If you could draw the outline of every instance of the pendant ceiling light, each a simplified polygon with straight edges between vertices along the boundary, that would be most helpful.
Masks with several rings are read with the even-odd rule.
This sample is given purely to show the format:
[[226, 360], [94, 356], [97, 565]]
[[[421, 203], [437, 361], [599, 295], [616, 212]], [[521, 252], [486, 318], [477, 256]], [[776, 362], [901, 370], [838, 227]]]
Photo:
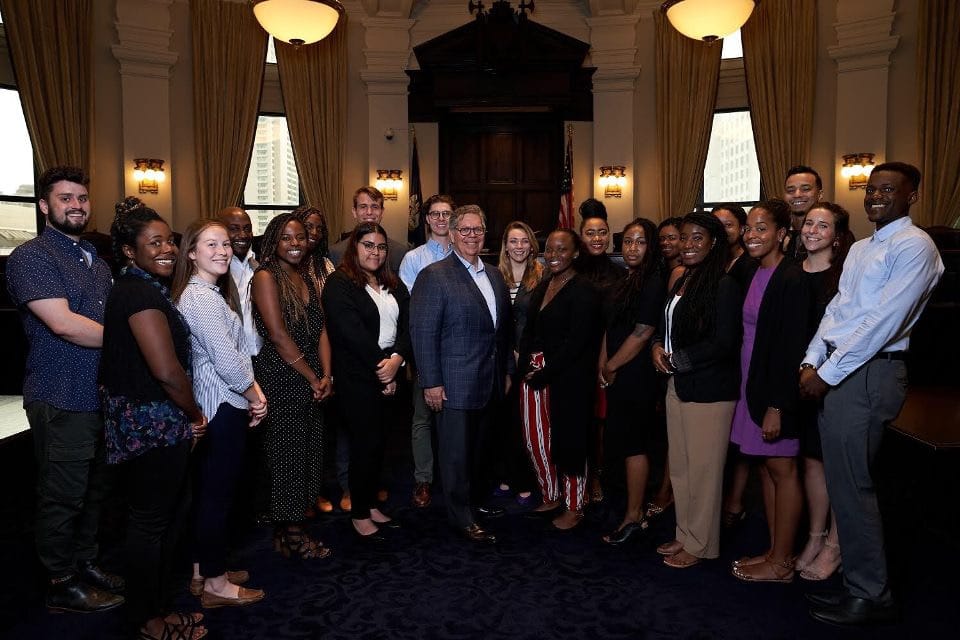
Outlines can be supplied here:
[[750, 16], [758, 0], [669, 0], [661, 5], [661, 9], [675, 29], [689, 38], [710, 42], [729, 36], [742, 27]]
[[336, 0], [256, 0], [253, 9], [256, 19], [265, 30], [276, 39], [298, 46], [315, 43], [330, 34], [335, 27], [343, 11], [342, 5]]

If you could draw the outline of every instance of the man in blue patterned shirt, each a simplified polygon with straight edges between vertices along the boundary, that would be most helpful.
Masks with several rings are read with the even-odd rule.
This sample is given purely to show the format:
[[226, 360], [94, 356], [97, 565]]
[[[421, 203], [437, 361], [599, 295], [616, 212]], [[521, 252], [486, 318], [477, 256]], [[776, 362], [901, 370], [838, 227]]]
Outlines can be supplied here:
[[91, 218], [86, 173], [76, 167], [56, 167], [44, 172], [39, 181], [39, 206], [47, 221], [43, 233], [14, 250], [7, 263], [7, 288], [20, 313], [29, 344], [24, 384], [24, 404], [33, 436], [37, 470], [36, 543], [39, 557], [50, 578], [46, 605], [53, 610], [92, 612], [115, 608], [124, 600], [113, 593], [124, 588], [124, 580], [97, 567], [97, 530], [100, 508], [105, 490], [103, 426], [97, 387], [104, 307], [112, 282], [110, 270], [91, 244], [79, 238]]

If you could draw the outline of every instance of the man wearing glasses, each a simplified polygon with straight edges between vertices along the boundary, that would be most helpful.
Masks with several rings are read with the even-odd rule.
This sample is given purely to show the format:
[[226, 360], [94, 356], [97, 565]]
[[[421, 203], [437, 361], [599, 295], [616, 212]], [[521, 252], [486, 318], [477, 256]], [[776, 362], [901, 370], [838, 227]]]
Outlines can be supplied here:
[[[384, 196], [379, 190], [372, 186], [365, 186], [357, 189], [353, 196], [353, 204], [352, 213], [355, 223], [373, 222], [382, 225], [384, 210]], [[409, 249], [408, 244], [388, 239], [388, 260], [391, 268], [395, 274], [399, 272], [402, 259]], [[348, 237], [345, 238], [329, 247], [330, 260], [338, 267], [348, 244]]]
[[485, 220], [482, 210], [476, 204], [457, 208], [450, 221], [454, 251], [451, 255], [426, 267], [418, 276], [410, 304], [410, 330], [420, 383], [426, 406], [436, 413], [440, 470], [449, 523], [470, 541], [481, 544], [494, 544], [497, 538], [477, 524], [476, 516], [494, 517], [503, 514], [502, 509], [477, 506], [487, 493], [480, 461], [488, 409], [507, 392], [514, 366], [510, 345], [512, 330], [509, 295], [502, 276], [496, 268], [486, 268], [479, 256], [484, 244]]
[[[450, 227], [450, 219], [455, 208], [454, 200], [450, 195], [438, 194], [429, 198], [425, 203], [428, 238], [425, 244], [409, 251], [404, 257], [398, 274], [411, 293], [417, 277], [424, 268], [449, 256], [453, 249]], [[413, 413], [411, 428], [411, 441], [416, 485], [412, 500], [413, 507], [422, 508], [428, 507], [432, 499], [433, 468], [434, 460], [431, 429], [433, 414], [426, 405], [422, 390], [415, 375], [412, 390]]]

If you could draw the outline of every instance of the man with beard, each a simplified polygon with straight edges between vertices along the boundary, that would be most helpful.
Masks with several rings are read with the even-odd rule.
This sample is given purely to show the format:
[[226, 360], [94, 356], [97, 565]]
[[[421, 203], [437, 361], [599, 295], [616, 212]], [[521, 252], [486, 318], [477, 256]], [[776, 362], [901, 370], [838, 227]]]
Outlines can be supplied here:
[[39, 178], [40, 208], [48, 223], [40, 235], [15, 249], [7, 263], [7, 289], [19, 310], [29, 345], [23, 393], [24, 404], [33, 438], [37, 469], [36, 543], [38, 555], [50, 577], [46, 603], [51, 610], [94, 612], [114, 608], [125, 600], [113, 593], [124, 588], [124, 579], [101, 570], [96, 564], [98, 519], [105, 490], [105, 460], [103, 427], [97, 384], [105, 302], [113, 282], [108, 265], [96, 255], [94, 246], [79, 238], [90, 220], [89, 177], [78, 167], [52, 167]]
[[789, 204], [791, 212], [791, 224], [789, 232], [785, 239], [785, 254], [790, 257], [797, 257], [799, 249], [803, 246], [799, 236], [806, 214], [821, 200], [823, 187], [821, 177], [813, 168], [803, 165], [793, 166], [788, 170], [785, 179], [783, 199]]
[[251, 292], [250, 283], [259, 264], [251, 247], [253, 236], [251, 219], [243, 209], [238, 207], [226, 207], [219, 212], [218, 218], [226, 226], [233, 251], [230, 267], [231, 280], [236, 288], [237, 301], [241, 313], [244, 332], [244, 350], [247, 355], [253, 356], [259, 353], [263, 341], [254, 326], [251, 302]]

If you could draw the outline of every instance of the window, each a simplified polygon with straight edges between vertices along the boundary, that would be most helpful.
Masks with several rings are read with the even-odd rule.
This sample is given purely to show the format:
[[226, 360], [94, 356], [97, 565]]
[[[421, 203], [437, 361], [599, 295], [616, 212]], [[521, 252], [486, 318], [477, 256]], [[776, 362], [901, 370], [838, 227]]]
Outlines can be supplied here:
[[722, 44], [722, 50], [721, 59], [734, 59], [743, 57], [741, 30], [738, 29], [735, 33], [723, 39]]
[[293, 155], [286, 119], [283, 115], [271, 114], [261, 114], [258, 118], [255, 140], [243, 196], [243, 207], [251, 217], [255, 235], [261, 235], [271, 219], [279, 213], [291, 211], [301, 204], [298, 173]]
[[35, 200], [35, 181], [32, 145], [28, 134], [18, 91], [12, 87], [0, 87], [0, 138], [3, 142], [3, 151], [0, 155], [0, 255], [8, 255], [16, 246], [37, 235], [38, 221]]
[[721, 203], [736, 203], [748, 209], [760, 200], [760, 177], [749, 109], [719, 111], [715, 113], [704, 174], [701, 199], [696, 208], [701, 211], [710, 209]]

